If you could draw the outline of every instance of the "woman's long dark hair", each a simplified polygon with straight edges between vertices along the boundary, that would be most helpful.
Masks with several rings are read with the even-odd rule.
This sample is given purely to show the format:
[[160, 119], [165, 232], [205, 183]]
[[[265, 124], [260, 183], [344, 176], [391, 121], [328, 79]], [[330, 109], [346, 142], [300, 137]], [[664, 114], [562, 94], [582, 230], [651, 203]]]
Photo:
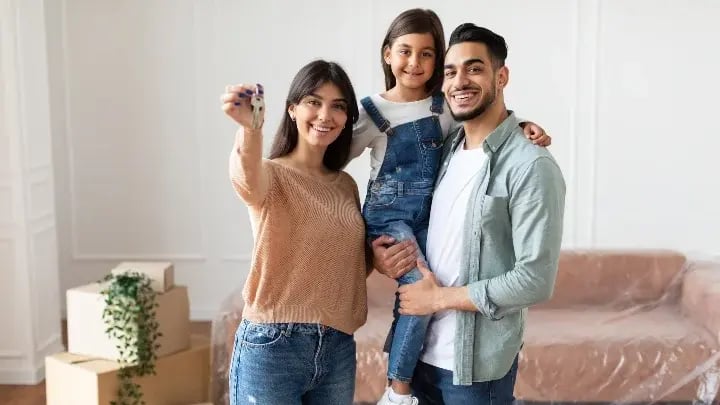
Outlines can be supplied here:
[[327, 83], [331, 83], [337, 86], [347, 103], [347, 122], [337, 139], [329, 145], [324, 155], [323, 162], [328, 169], [335, 171], [341, 170], [347, 163], [349, 157], [352, 138], [353, 125], [357, 122], [359, 114], [355, 92], [348, 76], [339, 64], [322, 60], [316, 60], [306, 65], [300, 70], [292, 81], [286, 101], [284, 116], [274, 139], [269, 158], [273, 159], [287, 155], [297, 147], [299, 133], [296, 123], [291, 120], [287, 110], [292, 105], [296, 105], [305, 97], [315, 92], [318, 88]]

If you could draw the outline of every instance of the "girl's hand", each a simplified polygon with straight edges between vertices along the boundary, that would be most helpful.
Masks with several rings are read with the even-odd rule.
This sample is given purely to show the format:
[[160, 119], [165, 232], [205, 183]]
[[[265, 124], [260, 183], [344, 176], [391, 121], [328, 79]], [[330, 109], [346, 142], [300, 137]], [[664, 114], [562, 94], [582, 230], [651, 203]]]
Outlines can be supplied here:
[[526, 137], [533, 142], [533, 144], [545, 147], [550, 146], [552, 141], [551, 137], [545, 133], [544, 129], [538, 125], [532, 122], [526, 122], [523, 126], [523, 130]]
[[226, 86], [225, 93], [221, 95], [220, 99], [222, 103], [222, 109], [228, 116], [245, 129], [253, 129], [252, 120], [253, 122], [253, 108], [250, 102], [254, 96], [262, 98], [264, 93], [262, 86], [258, 84], [253, 86], [252, 85], [238, 84], [240, 85]]

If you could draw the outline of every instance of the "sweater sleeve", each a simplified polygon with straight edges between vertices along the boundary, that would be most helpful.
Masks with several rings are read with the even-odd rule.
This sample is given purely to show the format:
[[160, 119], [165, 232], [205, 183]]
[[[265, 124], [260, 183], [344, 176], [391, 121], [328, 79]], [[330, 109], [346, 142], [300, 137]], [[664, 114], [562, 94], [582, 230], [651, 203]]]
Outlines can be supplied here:
[[233, 187], [239, 198], [249, 205], [262, 205], [268, 193], [270, 180], [267, 170], [264, 170], [268, 165], [263, 164], [262, 155], [262, 137], [260, 133], [242, 133], [240, 129], [236, 136], [236, 140], [230, 155], [229, 166], [229, 174]]

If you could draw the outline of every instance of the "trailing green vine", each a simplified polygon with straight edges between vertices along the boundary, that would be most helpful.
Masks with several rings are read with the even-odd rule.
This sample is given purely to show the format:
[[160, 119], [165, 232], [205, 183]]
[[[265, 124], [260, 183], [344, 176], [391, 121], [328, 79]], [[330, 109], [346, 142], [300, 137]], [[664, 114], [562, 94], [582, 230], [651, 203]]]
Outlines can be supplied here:
[[158, 305], [156, 298], [156, 293], [151, 287], [151, 281], [147, 275], [135, 272], [128, 272], [123, 274], [111, 275], [107, 276], [102, 280], [108, 284], [101, 292], [104, 297], [106, 305], [103, 312], [103, 320], [107, 327], [105, 333], [115, 341], [119, 354], [118, 362], [122, 365], [117, 375], [120, 381], [117, 401], [111, 401], [111, 405], [144, 405], [143, 395], [138, 384], [133, 381], [133, 377], [138, 377], [155, 374], [156, 353], [159, 346], [157, 340], [161, 335], [158, 331], [158, 323], [156, 319], [156, 309]]

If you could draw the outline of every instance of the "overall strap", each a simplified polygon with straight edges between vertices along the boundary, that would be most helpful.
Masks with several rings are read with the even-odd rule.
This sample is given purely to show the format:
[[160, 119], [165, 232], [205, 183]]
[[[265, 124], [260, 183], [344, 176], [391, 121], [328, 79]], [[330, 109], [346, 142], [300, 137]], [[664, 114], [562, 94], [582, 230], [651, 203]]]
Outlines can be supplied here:
[[433, 114], [435, 115], [439, 115], [443, 113], [444, 99], [444, 97], [442, 93], [435, 93], [432, 97], [432, 104], [430, 109]]
[[379, 111], [373, 102], [370, 97], [366, 97], [361, 100], [361, 103], [364, 108], [376, 126], [380, 131], [385, 133], [389, 136], [393, 134], [393, 129], [391, 128], [390, 123]]

